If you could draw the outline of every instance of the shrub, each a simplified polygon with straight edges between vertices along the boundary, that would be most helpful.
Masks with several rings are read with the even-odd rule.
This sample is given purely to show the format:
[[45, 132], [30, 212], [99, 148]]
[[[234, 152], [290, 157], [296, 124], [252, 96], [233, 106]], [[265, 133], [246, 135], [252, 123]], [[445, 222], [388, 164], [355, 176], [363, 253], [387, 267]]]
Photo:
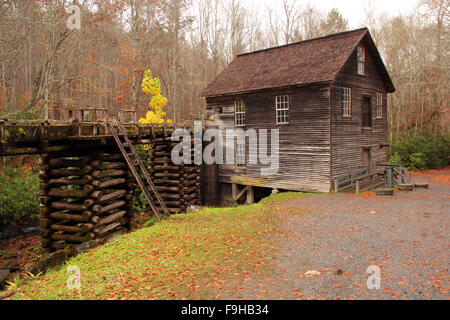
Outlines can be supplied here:
[[23, 223], [30, 222], [39, 216], [39, 176], [37, 172], [33, 172], [30, 168], [26, 166], [21, 167], [5, 166], [0, 169], [0, 225], [12, 222], [19, 223], [17, 222]]
[[148, 205], [147, 201], [143, 192], [135, 186], [135, 191], [133, 199], [133, 210], [137, 212], [141, 212], [148, 207]]
[[390, 163], [397, 164], [403, 164], [411, 170], [422, 170], [442, 167], [449, 164], [450, 152], [450, 135], [446, 134], [439, 134], [435, 135], [430, 133], [418, 134], [411, 134], [403, 133], [394, 137], [394, 142], [392, 148], [392, 154]]
[[[148, 203], [142, 190], [138, 187], [137, 183], [134, 183], [133, 190], [134, 188], [133, 205], [133, 210], [137, 212], [141, 212], [147, 208], [148, 207]], [[150, 146], [146, 145], [140, 145], [136, 147], [136, 150], [139, 156], [144, 163], [145, 165], [148, 161], [148, 154]], [[141, 178], [144, 182], [145, 181], [145, 177], [141, 174]]]
[[410, 169], [416, 171], [423, 170], [427, 169], [427, 162], [425, 154], [424, 154], [420, 152], [419, 153], [415, 153], [410, 155], [409, 158], [409, 165]]

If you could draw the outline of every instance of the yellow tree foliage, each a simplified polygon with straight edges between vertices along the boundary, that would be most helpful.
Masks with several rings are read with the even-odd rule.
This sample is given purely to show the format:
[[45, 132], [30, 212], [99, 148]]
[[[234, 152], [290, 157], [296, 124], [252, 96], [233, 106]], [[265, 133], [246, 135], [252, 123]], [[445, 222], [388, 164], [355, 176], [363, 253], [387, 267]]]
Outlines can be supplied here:
[[166, 123], [171, 124], [174, 122], [170, 119], [165, 120], [166, 114], [163, 110], [169, 100], [161, 95], [161, 90], [160, 79], [152, 77], [152, 73], [149, 69], [145, 72], [145, 76], [142, 82], [142, 89], [144, 93], [152, 95], [152, 98], [149, 104], [149, 110], [147, 113], [146, 118], [141, 118], [138, 123], [147, 124], [162, 124]]

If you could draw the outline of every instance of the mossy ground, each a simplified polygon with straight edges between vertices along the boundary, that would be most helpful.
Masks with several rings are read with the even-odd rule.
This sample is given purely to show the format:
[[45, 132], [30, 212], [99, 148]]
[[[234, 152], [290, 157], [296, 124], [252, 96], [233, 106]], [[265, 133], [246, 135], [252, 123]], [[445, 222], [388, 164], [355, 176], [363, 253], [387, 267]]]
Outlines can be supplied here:
[[[213, 299], [217, 297], [223, 284], [230, 275], [251, 272], [268, 272], [266, 259], [274, 248], [269, 245], [267, 238], [272, 233], [277, 232], [275, 213], [277, 204], [292, 199], [300, 198], [303, 194], [293, 193], [284, 193], [268, 198], [257, 204], [232, 208], [206, 208], [196, 213], [177, 215], [154, 225], [126, 235], [111, 243], [69, 260], [64, 266], [49, 272], [40, 279], [23, 283], [12, 299]], [[69, 290], [66, 285], [69, 275], [68, 270], [69, 266], [79, 266], [81, 273], [81, 290]]]

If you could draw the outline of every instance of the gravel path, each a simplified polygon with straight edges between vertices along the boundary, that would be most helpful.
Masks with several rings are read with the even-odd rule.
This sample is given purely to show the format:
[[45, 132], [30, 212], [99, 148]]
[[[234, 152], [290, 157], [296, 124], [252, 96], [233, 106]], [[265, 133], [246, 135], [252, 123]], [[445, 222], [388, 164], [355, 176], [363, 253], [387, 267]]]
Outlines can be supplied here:
[[[449, 180], [450, 170], [449, 168], [426, 175], [421, 175], [414, 178], [414, 182], [430, 182], [430, 190], [416, 190], [412, 192], [398, 192], [392, 197], [376, 197], [374, 193], [360, 195], [340, 194], [307, 197], [283, 203], [278, 209], [280, 232], [268, 241], [272, 246], [278, 248], [277, 253], [270, 264], [272, 272], [268, 274], [253, 274], [244, 279], [236, 279], [222, 295], [222, 299], [365, 299], [449, 299], [450, 280], [449, 275], [450, 186], [447, 182], [437, 183], [433, 181]], [[368, 277], [367, 268], [372, 265], [379, 266], [381, 274], [381, 288], [369, 290], [367, 284]], [[319, 271], [320, 275], [304, 275], [309, 271]]]

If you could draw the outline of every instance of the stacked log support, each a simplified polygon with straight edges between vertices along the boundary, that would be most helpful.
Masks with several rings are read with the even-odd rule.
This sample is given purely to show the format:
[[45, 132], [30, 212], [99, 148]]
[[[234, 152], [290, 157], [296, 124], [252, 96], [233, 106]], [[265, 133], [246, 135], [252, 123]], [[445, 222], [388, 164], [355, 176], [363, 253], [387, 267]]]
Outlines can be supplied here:
[[41, 202], [40, 219], [42, 246], [50, 250], [66, 249], [91, 240], [100, 240], [112, 233], [122, 229], [128, 230], [132, 205], [131, 181], [125, 161], [118, 149], [110, 148], [106, 149], [108, 153], [103, 152], [100, 147], [92, 148], [83, 148], [83, 146], [78, 146], [69, 151], [63, 151], [47, 152], [41, 156], [40, 169], [41, 185], [40, 192]]
[[96, 198], [95, 203], [92, 208], [93, 214], [91, 221], [94, 225], [94, 233], [97, 239], [101, 239], [111, 233], [121, 230], [129, 230], [129, 226], [131, 218], [132, 200], [133, 200], [132, 191], [133, 184], [124, 158], [118, 149], [110, 149], [103, 153], [100, 162], [100, 166], [98, 170], [93, 173], [94, 180], [92, 184]]
[[[41, 183], [40, 190], [40, 219], [42, 246], [50, 250], [72, 249], [72, 247], [91, 240], [101, 243], [104, 239], [115, 232], [130, 230], [131, 226], [133, 206], [134, 178], [117, 146], [101, 141], [86, 143], [75, 142], [62, 148], [56, 148], [44, 143], [40, 148], [44, 151], [41, 155], [40, 172]], [[148, 146], [148, 171], [170, 214], [187, 212], [192, 205], [200, 205], [200, 166], [193, 164], [175, 165], [172, 161], [172, 150], [178, 142], [172, 142], [168, 132], [161, 132], [144, 141]], [[194, 159], [194, 146], [192, 146], [192, 162]], [[154, 203], [158, 206], [158, 202], [153, 198]]]
[[[165, 203], [168, 209], [169, 213], [184, 213], [193, 205], [200, 205], [200, 166], [189, 164], [176, 165], [172, 163], [171, 154], [173, 149], [177, 142], [172, 142], [170, 136], [166, 136], [155, 139], [153, 144], [149, 145], [149, 172], [157, 189]], [[192, 163], [194, 158], [192, 155]]]

